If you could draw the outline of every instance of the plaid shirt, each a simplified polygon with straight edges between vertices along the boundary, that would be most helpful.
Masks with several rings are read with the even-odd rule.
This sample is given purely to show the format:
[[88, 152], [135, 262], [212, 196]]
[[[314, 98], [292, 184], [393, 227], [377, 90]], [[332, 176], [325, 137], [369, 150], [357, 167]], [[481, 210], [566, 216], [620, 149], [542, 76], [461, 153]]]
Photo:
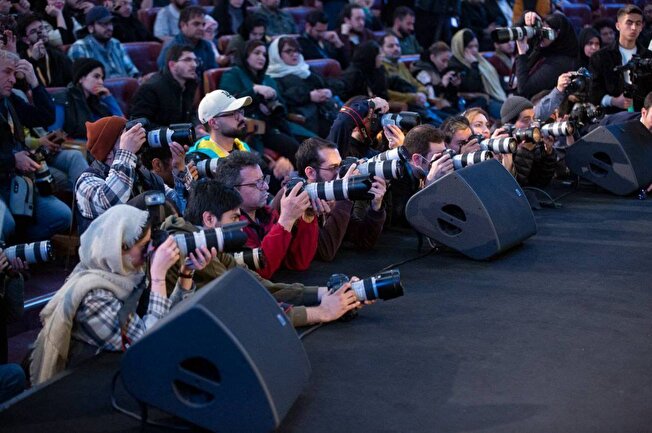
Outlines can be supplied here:
[[122, 45], [117, 39], [112, 38], [104, 45], [98, 42], [92, 35], [88, 35], [72, 44], [67, 54], [73, 61], [79, 58], [93, 58], [99, 61], [104, 65], [106, 76], [105, 78], [122, 77], [136, 77], [140, 76], [140, 72], [134, 64]]
[[[72, 337], [94, 346], [98, 346], [101, 351], [120, 351], [124, 350], [121, 330], [118, 318], [118, 314], [124, 304], [110, 292], [103, 289], [94, 289], [85, 296], [76, 313], [72, 333]], [[126, 340], [132, 344], [142, 337], [146, 331], [167, 314], [172, 307], [193, 294], [195, 290], [194, 284], [191, 290], [185, 291], [178, 284], [169, 298], [165, 298], [154, 292], [150, 292], [147, 314], [142, 318], [134, 313], [128, 319], [125, 328]]]

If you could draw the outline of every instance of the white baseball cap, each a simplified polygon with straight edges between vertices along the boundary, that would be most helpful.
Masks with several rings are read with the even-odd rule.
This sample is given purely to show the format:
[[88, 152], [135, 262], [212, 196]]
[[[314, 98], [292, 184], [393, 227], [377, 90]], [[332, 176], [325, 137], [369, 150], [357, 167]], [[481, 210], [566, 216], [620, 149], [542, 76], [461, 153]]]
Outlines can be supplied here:
[[252, 98], [248, 96], [237, 99], [227, 92], [219, 89], [209, 93], [203, 97], [198, 107], [198, 115], [199, 121], [203, 124], [207, 123], [212, 118], [220, 114], [225, 113], [232, 112], [237, 110], [252, 103]]

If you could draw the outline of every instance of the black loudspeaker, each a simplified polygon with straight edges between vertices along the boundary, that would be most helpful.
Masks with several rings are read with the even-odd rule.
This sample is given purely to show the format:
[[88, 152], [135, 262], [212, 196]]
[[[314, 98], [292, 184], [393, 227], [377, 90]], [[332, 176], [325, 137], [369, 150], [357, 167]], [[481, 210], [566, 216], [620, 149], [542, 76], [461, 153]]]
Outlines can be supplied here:
[[512, 175], [497, 160], [490, 160], [452, 172], [439, 179], [410, 198], [406, 206], [406, 216], [411, 225], [419, 232], [471, 258], [480, 260], [489, 258], [522, 242], [536, 233], [536, 224], [528, 201], [524, 193]]
[[138, 400], [212, 431], [228, 432], [233, 431], [251, 432], [272, 431], [278, 426], [308, 381], [311, 365], [293, 326], [267, 290], [243, 269], [236, 268], [202, 288], [190, 299], [179, 305], [140, 340], [127, 350], [120, 368], [127, 391]]
[[566, 156], [566, 164], [573, 173], [584, 178], [617, 195], [628, 195], [652, 183], [652, 135], [639, 120], [622, 124], [599, 127], [589, 133], [576, 143], [568, 148]]

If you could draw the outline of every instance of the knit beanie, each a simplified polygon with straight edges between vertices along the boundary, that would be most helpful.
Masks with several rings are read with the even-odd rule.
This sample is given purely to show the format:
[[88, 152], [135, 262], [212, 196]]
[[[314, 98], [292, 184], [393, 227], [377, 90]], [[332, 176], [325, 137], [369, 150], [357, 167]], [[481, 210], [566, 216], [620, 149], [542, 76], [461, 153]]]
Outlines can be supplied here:
[[72, 84], [76, 85], [81, 78], [89, 74], [93, 70], [99, 67], [102, 69], [103, 75], [105, 72], [104, 65], [99, 61], [95, 59], [91, 58], [86, 58], [82, 57], [75, 60], [72, 67], [73, 71], [73, 75]]
[[519, 96], [509, 96], [505, 101], [502, 106], [500, 111], [501, 121], [503, 124], [508, 123], [513, 123], [518, 117], [520, 113], [524, 110], [534, 108], [534, 105], [527, 99], [523, 97]]
[[122, 117], [114, 116], [102, 118], [94, 122], [86, 122], [87, 138], [87, 149], [95, 159], [103, 162], [113, 148], [118, 138], [121, 134], [126, 124], [126, 119]]

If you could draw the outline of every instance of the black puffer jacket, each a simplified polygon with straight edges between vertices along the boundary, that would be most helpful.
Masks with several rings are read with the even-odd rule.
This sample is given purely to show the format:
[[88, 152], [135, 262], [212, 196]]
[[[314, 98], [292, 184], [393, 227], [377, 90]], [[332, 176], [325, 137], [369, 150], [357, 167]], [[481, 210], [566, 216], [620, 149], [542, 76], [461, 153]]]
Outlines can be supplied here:
[[86, 139], [86, 128], [85, 123], [88, 121], [94, 121], [99, 118], [110, 116], [113, 114], [107, 105], [102, 102], [98, 97], [92, 95], [89, 99], [85, 98], [83, 91], [79, 86], [69, 84], [65, 91], [54, 95], [55, 104], [64, 106], [64, 117], [63, 130], [70, 136], [76, 139]]
[[522, 186], [544, 187], [548, 185], [553, 178], [557, 161], [557, 153], [553, 150], [552, 154], [548, 154], [539, 146], [531, 151], [521, 146], [517, 151], [514, 157], [515, 176], [518, 183]]

